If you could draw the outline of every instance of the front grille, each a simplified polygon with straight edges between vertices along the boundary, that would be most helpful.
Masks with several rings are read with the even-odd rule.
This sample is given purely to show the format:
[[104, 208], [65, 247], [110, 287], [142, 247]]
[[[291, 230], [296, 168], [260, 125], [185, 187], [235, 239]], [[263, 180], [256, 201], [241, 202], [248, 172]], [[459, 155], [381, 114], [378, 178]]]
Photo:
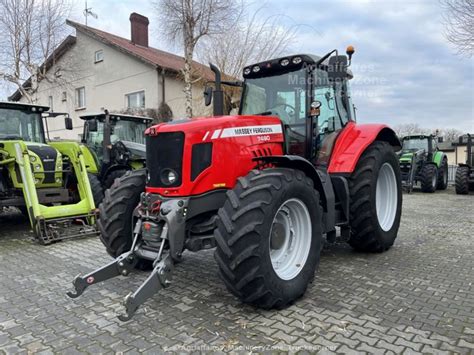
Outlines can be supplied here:
[[[184, 145], [184, 132], [170, 132], [168, 133], [161, 133], [156, 136], [147, 136], [146, 141], [146, 165], [149, 172], [149, 179], [148, 186], [153, 187], [176, 187], [181, 185], [182, 181], [182, 165]], [[163, 170], [172, 169], [177, 175], [177, 179], [171, 184], [165, 184], [161, 179]]]
[[[43, 166], [45, 179], [44, 177], [43, 183], [55, 183], [55, 172], [57, 155], [57, 151], [53, 147], [45, 145], [28, 145], [28, 150], [30, 150], [37, 154], [41, 160]], [[33, 166], [32, 171], [35, 172], [34, 168]]]

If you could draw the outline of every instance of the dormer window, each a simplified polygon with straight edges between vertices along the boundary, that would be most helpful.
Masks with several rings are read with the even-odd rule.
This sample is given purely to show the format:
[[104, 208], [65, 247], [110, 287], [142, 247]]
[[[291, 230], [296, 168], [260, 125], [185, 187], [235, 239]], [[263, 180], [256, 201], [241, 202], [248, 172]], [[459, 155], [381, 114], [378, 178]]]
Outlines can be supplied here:
[[104, 57], [103, 50], [99, 50], [95, 52], [95, 63], [102, 62]]

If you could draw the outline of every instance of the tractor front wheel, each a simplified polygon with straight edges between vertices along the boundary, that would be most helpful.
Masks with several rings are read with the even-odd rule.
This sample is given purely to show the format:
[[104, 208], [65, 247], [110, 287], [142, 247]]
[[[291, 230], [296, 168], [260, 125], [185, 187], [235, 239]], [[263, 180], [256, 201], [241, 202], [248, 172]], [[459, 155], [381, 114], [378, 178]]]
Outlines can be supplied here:
[[301, 171], [282, 168], [274, 168], [261, 171], [253, 170], [245, 177], [239, 179], [235, 188], [227, 193], [227, 200], [218, 213], [217, 227], [214, 234], [217, 244], [215, 255], [221, 277], [229, 291], [246, 303], [267, 309], [272, 308], [284, 308], [303, 295], [308, 285], [314, 276], [315, 270], [319, 262], [322, 236], [322, 212], [318, 192], [314, 189], [313, 182]]
[[442, 162], [439, 169], [438, 174], [437, 190], [445, 190], [448, 186], [448, 163], [446, 157]]
[[88, 173], [89, 182], [91, 189], [95, 206], [97, 208], [100, 204], [104, 198], [104, 194], [102, 186], [99, 179], [98, 178], [95, 174]]
[[105, 197], [99, 208], [99, 218], [97, 223], [100, 233], [100, 239], [105, 246], [108, 254], [115, 258], [125, 252], [129, 251], [132, 245], [133, 233], [133, 225], [132, 221], [133, 211], [139, 203], [141, 193], [145, 191], [146, 175], [146, 170], [136, 170], [127, 173], [115, 181], [111, 187], [105, 193]]
[[387, 142], [376, 141], [368, 147], [359, 160], [354, 171], [349, 179], [350, 197], [350, 220], [351, 234], [348, 242], [355, 250], [366, 252], [381, 252], [390, 248], [396, 239], [400, 223], [402, 200], [402, 193], [399, 162], [392, 148]]
[[433, 164], [425, 164], [422, 169], [421, 172], [421, 188], [422, 192], [432, 193], [435, 192], [436, 188], [438, 184], [438, 174], [437, 167]]
[[470, 170], [468, 166], [458, 166], [456, 171], [455, 182], [455, 186], [456, 194], [460, 194], [465, 195], [469, 193], [469, 176]]

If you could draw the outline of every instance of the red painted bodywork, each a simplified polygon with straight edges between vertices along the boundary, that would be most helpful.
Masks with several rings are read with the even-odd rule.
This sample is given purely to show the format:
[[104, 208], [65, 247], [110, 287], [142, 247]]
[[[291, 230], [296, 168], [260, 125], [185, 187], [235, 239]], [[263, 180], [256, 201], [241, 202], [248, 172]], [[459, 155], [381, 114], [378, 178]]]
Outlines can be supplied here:
[[[166, 132], [172, 132], [181, 131], [185, 133], [185, 140], [183, 156], [183, 167], [182, 186], [175, 188], [159, 188], [150, 186], [146, 188], [147, 192], [159, 194], [163, 196], [186, 196], [197, 195], [220, 188], [234, 188], [238, 177], [244, 176], [256, 166], [252, 158], [261, 155], [283, 155], [283, 133], [279, 133], [234, 137], [222, 137], [223, 130], [241, 127], [276, 125], [281, 128], [281, 122], [278, 117], [262, 116], [221, 116], [219, 117], [195, 118], [190, 121], [186, 120], [182, 123], [160, 124], [147, 129], [146, 134], [151, 136]], [[203, 142], [213, 142], [211, 165], [200, 174], [195, 180], [191, 182], [191, 159], [192, 145]]]
[[389, 127], [382, 124], [357, 124], [353, 122], [349, 122], [340, 133], [336, 140], [331, 156], [328, 168], [328, 173], [352, 173], [360, 157], [365, 150], [377, 137], [382, 130]]
[[[185, 139], [183, 157], [182, 185], [175, 188], [166, 188], [147, 186], [146, 191], [170, 197], [199, 195], [217, 189], [230, 189], [234, 187], [238, 178], [244, 176], [255, 167], [254, 157], [269, 155], [284, 155], [283, 149], [284, 137], [280, 119], [276, 117], [266, 116], [221, 116], [217, 117], [195, 118], [191, 120], [176, 121], [171, 124], [158, 124], [147, 129], [146, 135], [151, 136], [166, 132], [175, 132], [180, 131], [185, 133]], [[373, 142], [385, 125], [375, 124], [364, 124], [360, 125], [349, 122], [338, 136], [331, 155], [328, 169], [329, 173], [351, 173], [354, 169], [360, 156], [369, 144]], [[191, 164], [192, 146], [196, 143], [213, 142], [211, 165], [200, 174], [195, 180], [191, 182]], [[224, 133], [240, 127], [244, 129], [250, 127], [257, 128], [255, 135], [249, 135], [226, 137]], [[259, 133], [258, 126], [280, 127], [280, 133]]]

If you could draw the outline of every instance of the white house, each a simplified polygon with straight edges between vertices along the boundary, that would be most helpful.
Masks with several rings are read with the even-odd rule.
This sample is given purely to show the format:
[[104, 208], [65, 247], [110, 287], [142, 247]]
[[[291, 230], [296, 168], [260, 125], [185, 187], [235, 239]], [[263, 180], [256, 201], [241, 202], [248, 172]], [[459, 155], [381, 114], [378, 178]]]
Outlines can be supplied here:
[[[87, 112], [99, 112], [105, 108], [111, 111], [120, 111], [130, 108], [152, 108], [157, 109], [162, 102], [166, 102], [173, 112], [173, 118], [184, 117], [185, 113], [184, 100], [184, 85], [180, 71], [184, 66], [184, 58], [148, 46], [148, 18], [133, 12], [130, 17], [131, 29], [131, 40], [68, 20], [67, 24], [75, 28], [77, 35], [67, 37], [45, 64], [57, 80], [43, 80], [38, 83], [38, 89], [34, 97], [35, 103], [50, 106], [52, 111], [70, 113], [74, 123], [74, 131], [64, 131], [64, 121], [51, 119], [48, 122], [51, 137], [77, 139], [82, 130], [83, 123], [78, 117]], [[209, 110], [203, 106], [202, 84], [193, 85], [194, 114], [208, 114]], [[193, 67], [196, 77], [201, 78], [200, 83], [214, 78], [210, 69], [194, 61]], [[18, 90], [9, 98], [13, 101], [26, 101]]]

